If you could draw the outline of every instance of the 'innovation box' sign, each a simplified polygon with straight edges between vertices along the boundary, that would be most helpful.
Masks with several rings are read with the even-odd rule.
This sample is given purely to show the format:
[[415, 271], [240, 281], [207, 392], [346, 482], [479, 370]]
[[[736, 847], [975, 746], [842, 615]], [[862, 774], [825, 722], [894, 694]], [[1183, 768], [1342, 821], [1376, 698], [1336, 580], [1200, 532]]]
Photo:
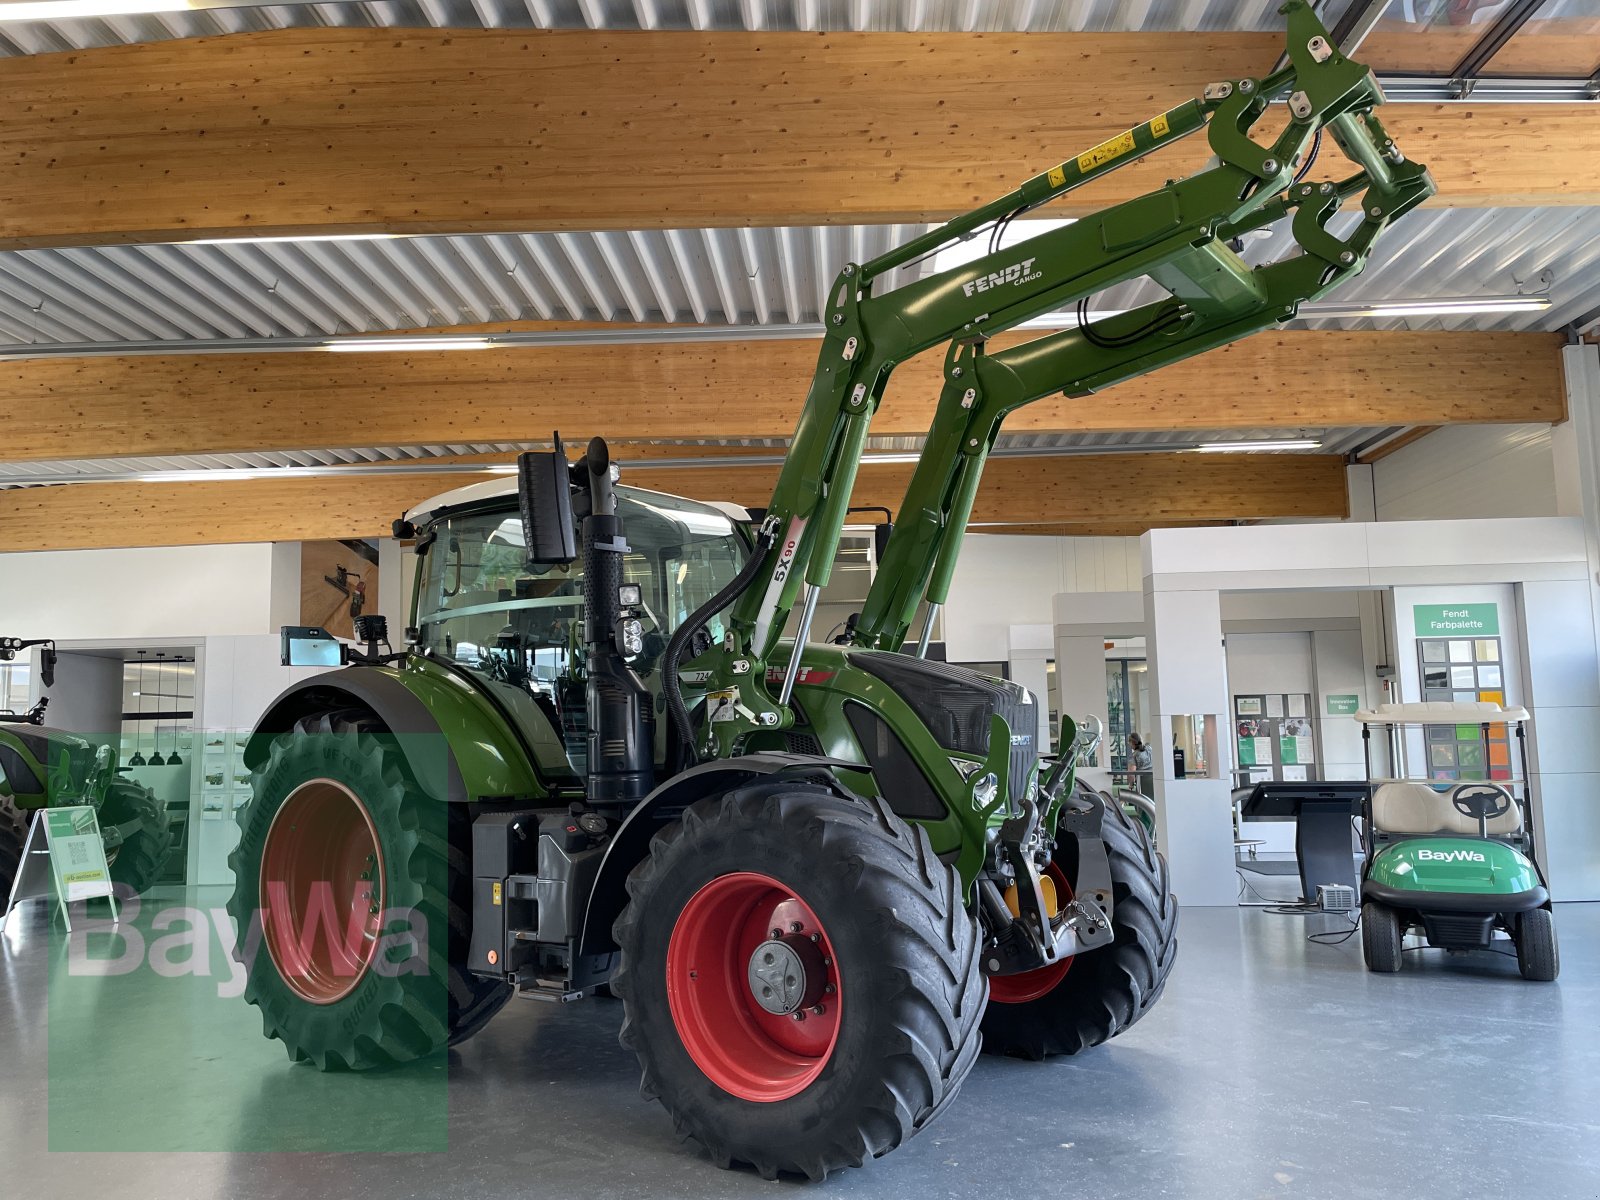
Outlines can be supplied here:
[[1479, 604], [1421, 605], [1413, 606], [1415, 632], [1418, 637], [1495, 636], [1499, 634], [1498, 613], [1497, 605], [1493, 603]]

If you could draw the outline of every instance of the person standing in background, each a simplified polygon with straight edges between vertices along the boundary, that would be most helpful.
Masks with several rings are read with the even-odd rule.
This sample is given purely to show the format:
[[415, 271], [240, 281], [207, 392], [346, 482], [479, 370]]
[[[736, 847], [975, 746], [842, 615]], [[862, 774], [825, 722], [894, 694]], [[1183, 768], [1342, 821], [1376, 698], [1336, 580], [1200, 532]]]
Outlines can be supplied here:
[[1137, 786], [1140, 793], [1147, 797], [1153, 797], [1153, 751], [1138, 732], [1129, 734], [1129, 746], [1133, 768], [1137, 775]]

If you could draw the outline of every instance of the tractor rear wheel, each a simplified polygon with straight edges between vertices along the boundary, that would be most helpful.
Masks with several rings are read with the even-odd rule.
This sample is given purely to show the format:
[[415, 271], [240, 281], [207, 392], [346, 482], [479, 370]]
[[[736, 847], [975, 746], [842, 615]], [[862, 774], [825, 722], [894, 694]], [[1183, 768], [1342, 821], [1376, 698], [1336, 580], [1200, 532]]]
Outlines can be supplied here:
[[262, 1010], [265, 1034], [283, 1041], [293, 1061], [309, 1060], [322, 1070], [385, 1068], [431, 1055], [476, 1033], [511, 996], [510, 985], [477, 979], [463, 969], [469, 950], [468, 814], [427, 794], [414, 779], [394, 738], [374, 718], [355, 709], [304, 717], [275, 741], [253, 778], [254, 799], [241, 817], [241, 841], [229, 860], [238, 882], [228, 908], [237, 922], [247, 980], [244, 997]]
[[1369, 971], [1380, 973], [1396, 973], [1402, 968], [1402, 944], [1404, 933], [1395, 909], [1383, 904], [1368, 900], [1362, 907], [1362, 940], [1364, 960]]
[[658, 835], [628, 881], [629, 903], [615, 926], [622, 963], [611, 984], [624, 1003], [623, 1042], [640, 1058], [643, 1095], [661, 1100], [680, 1131], [702, 1142], [718, 1165], [750, 1164], [766, 1179], [795, 1172], [814, 1178], [889, 1152], [924, 1127], [949, 1103], [976, 1060], [985, 994], [976, 924], [963, 906], [959, 876], [933, 853], [925, 832], [900, 820], [879, 800], [844, 796], [831, 788], [793, 781], [768, 781], [698, 802]]
[[0, 914], [4, 914], [4, 906], [8, 903], [14, 882], [20, 870], [22, 857], [32, 813], [19, 807], [11, 794], [0, 793]]
[[1559, 972], [1559, 955], [1551, 910], [1538, 908], [1523, 913], [1517, 920], [1516, 946], [1519, 969], [1525, 979], [1544, 982], [1555, 981]]
[[[991, 978], [990, 1002], [983, 1021], [984, 1051], [1034, 1059], [1076, 1053], [1105, 1042], [1137, 1022], [1158, 1001], [1176, 959], [1178, 904], [1171, 892], [1167, 862], [1155, 851], [1149, 833], [1117, 803], [1097, 797], [1102, 813], [1101, 830], [1111, 870], [1114, 940], [1109, 944], [1029, 973]], [[1077, 881], [1076, 837], [1061, 837], [1049, 873], [1063, 902], [1071, 897]]]
[[152, 790], [126, 778], [114, 777], [98, 813], [101, 827], [121, 825], [137, 818], [140, 822], [140, 828], [116, 847], [110, 869], [111, 880], [129, 887], [137, 894], [142, 894], [158, 882], [173, 848], [173, 838], [168, 811]]

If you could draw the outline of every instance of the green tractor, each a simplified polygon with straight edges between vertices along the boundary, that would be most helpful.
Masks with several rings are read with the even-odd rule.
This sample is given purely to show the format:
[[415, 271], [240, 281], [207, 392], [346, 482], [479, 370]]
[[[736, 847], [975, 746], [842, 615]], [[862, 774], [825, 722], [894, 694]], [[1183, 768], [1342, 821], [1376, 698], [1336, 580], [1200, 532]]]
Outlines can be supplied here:
[[[1022, 687], [926, 657], [989, 451], [1008, 412], [1064, 391], [1078, 397], [1275, 325], [1361, 267], [1381, 230], [1434, 191], [1425, 168], [1404, 160], [1372, 113], [1383, 97], [1367, 69], [1340, 56], [1309, 7], [1290, 0], [1288, 65], [1264, 78], [1227, 81], [873, 262], [845, 265], [830, 292], [817, 373], [768, 508], [758, 512], [619, 486], [606, 442], [594, 438], [576, 464], [560, 448], [521, 456], [516, 480], [469, 486], [423, 504], [395, 524], [419, 555], [414, 609], [398, 653], [380, 616], [362, 618], [353, 647], [312, 628], [284, 630], [284, 661], [336, 668], [298, 683], [270, 705], [245, 749], [255, 796], [242, 815], [231, 911], [238, 923], [249, 999], [293, 1060], [355, 1071], [406, 1063], [469, 1039], [514, 995], [562, 1003], [610, 989], [623, 1003], [622, 1040], [639, 1058], [645, 1090], [721, 1164], [815, 1177], [890, 1152], [945, 1109], [982, 1050], [1036, 1058], [1085, 1050], [1125, 1031], [1156, 1004], [1174, 962], [1177, 903], [1145, 829], [1074, 778], [1071, 754], [1041, 768], [1037, 701]], [[834, 644], [810, 642], [812, 618], [832, 568], [872, 417], [894, 365], [948, 343], [942, 398], [868, 599]], [[1170, 142], [1205, 129], [1214, 162], [1183, 180], [1008, 248], [995, 248], [1008, 221]], [[986, 231], [989, 255], [878, 295], [886, 274]], [[1163, 286], [1163, 300], [1091, 322], [1082, 307], [1101, 289], [1144, 276]], [[1254, 268], [1236, 251], [1242, 236], [1288, 219], [1301, 252]], [[988, 335], [1078, 303], [1075, 327], [989, 354]], [[1358, 166], [1341, 181], [1303, 182], [1324, 130]], [[1284, 100], [1289, 122], [1270, 144], [1247, 136], [1271, 103]], [[1346, 237], [1327, 229], [1342, 200], [1360, 197], [1360, 212]]]
[[[96, 809], [113, 882], [142, 893], [159, 880], [172, 849], [173, 839], [167, 811], [151, 790], [117, 773], [112, 748], [74, 733], [43, 727], [48, 701], [45, 697], [24, 713], [0, 710], [0, 906], [0, 916], [6, 911], [20, 869], [28, 831], [35, 813], [44, 807], [88, 806]], [[42, 678], [47, 687], [53, 683], [54, 641], [0, 637], [0, 657], [11, 660], [21, 649], [42, 645]]]

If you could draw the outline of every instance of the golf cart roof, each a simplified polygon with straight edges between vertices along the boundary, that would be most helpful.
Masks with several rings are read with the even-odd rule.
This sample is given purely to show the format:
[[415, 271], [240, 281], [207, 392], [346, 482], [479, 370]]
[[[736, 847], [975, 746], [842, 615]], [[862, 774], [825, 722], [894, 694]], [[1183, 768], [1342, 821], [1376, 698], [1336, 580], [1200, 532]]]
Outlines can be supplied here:
[[1428, 701], [1381, 704], [1374, 709], [1357, 711], [1354, 719], [1363, 724], [1474, 724], [1528, 721], [1531, 715], [1522, 707], [1505, 708], [1494, 702], [1461, 702]]
[[[454, 489], [426, 500], [405, 513], [405, 519], [414, 523], [431, 522], [445, 511], [463, 506], [503, 497], [514, 502], [517, 494], [516, 476], [512, 475], [505, 479], [494, 479]], [[749, 512], [743, 506], [721, 501], [696, 501], [721, 512], [736, 522], [749, 522]], [[627, 490], [648, 495], [670, 495], [621, 484]], [[673, 497], [677, 499], [693, 500], [687, 497]]]

